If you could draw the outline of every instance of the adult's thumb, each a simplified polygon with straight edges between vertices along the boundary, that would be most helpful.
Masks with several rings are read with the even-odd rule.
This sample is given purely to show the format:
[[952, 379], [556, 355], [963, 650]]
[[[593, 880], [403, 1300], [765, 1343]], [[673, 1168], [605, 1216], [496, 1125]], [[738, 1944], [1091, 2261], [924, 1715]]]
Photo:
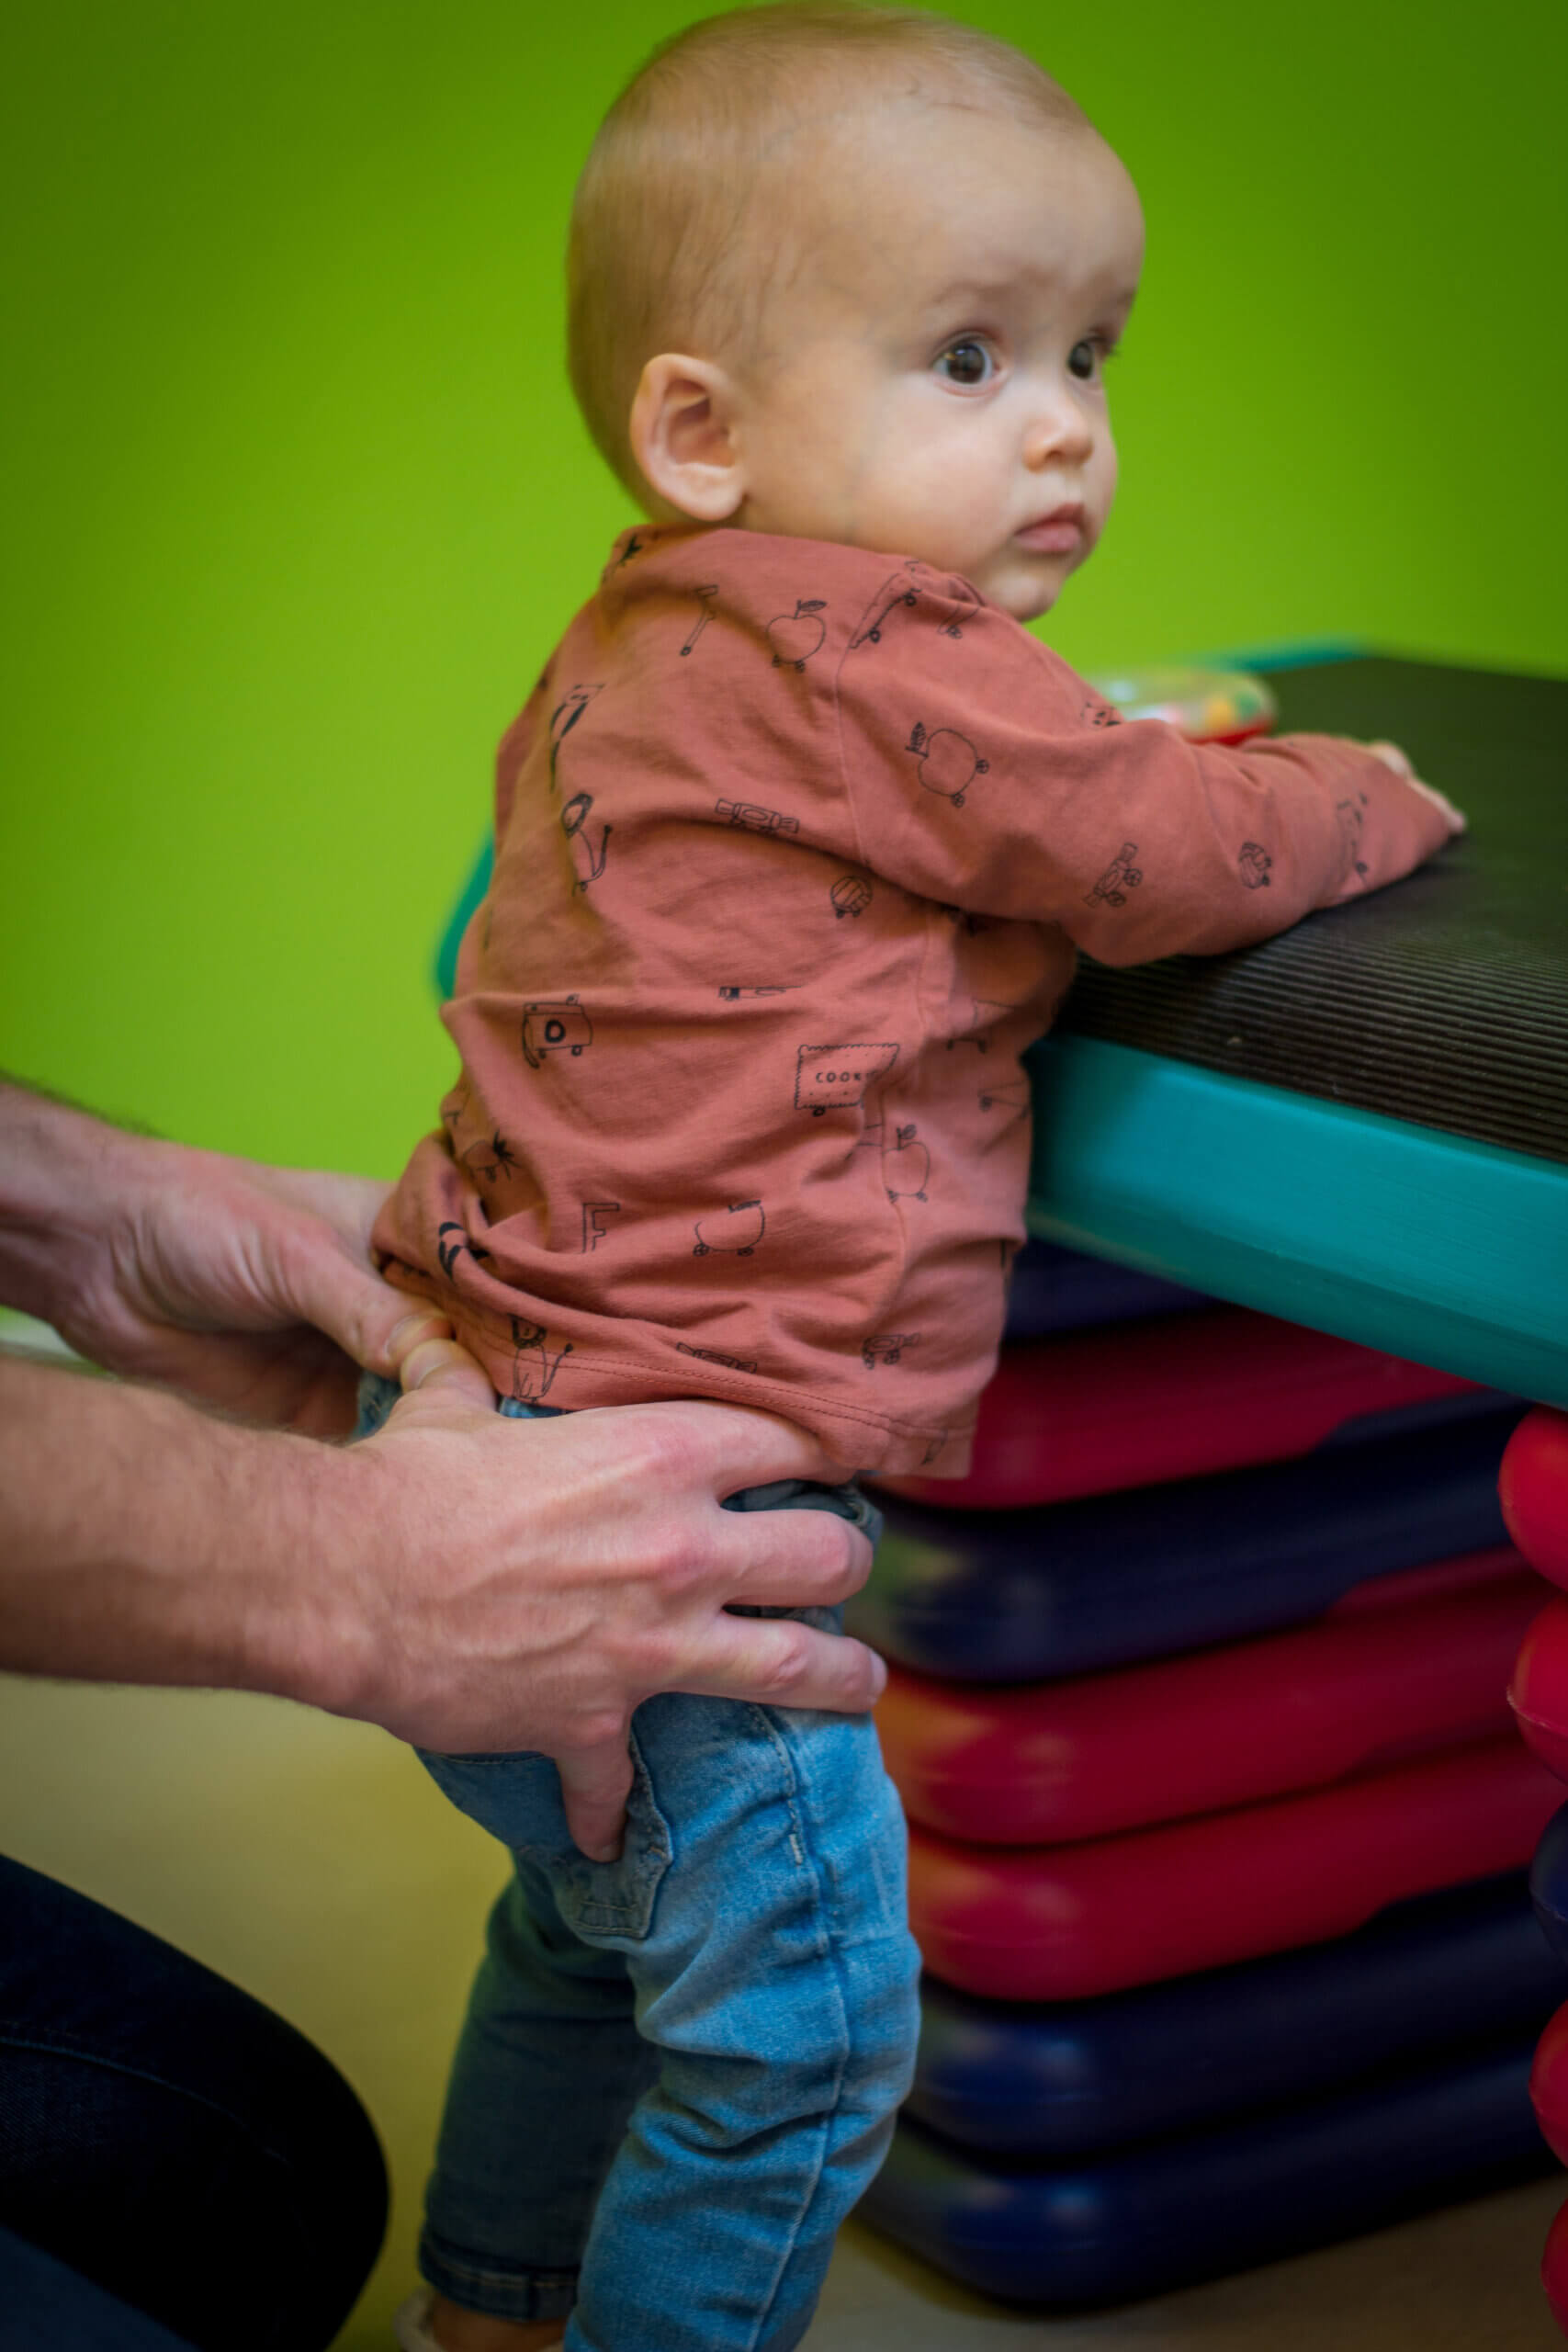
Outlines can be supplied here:
[[395, 1367], [405, 1393], [421, 1392], [432, 1397], [438, 1396], [453, 1405], [467, 1404], [485, 1412], [495, 1410], [495, 1392], [489, 1375], [474, 1356], [450, 1336], [449, 1326], [436, 1318], [434, 1329], [411, 1317], [407, 1337], [394, 1333], [392, 1346]]
[[633, 1773], [629, 1750], [624, 1734], [593, 1747], [576, 1750], [557, 1758], [567, 1824], [576, 1846], [592, 1860], [608, 1861], [617, 1859], [621, 1851]]

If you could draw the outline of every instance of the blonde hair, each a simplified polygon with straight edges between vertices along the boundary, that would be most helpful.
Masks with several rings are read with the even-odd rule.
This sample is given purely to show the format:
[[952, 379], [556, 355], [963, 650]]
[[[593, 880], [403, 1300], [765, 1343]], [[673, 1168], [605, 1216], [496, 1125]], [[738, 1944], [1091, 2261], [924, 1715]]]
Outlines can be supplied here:
[[[774, 0], [699, 21], [659, 47], [615, 102], [601, 127], [576, 190], [568, 253], [569, 367], [574, 392], [596, 445], [622, 482], [640, 498], [647, 494], [628, 442], [628, 412], [646, 361], [664, 349], [742, 358], [756, 352], [765, 297], [803, 266], [803, 232], [791, 224], [778, 179], [780, 153], [799, 131], [818, 131], [833, 117], [883, 98], [978, 107], [1057, 126], [1087, 124], [1070, 96], [1025, 54], [983, 31], [914, 9], [853, 5], [853, 0]], [[770, 266], [757, 267], [761, 238], [747, 235], [748, 217], [764, 191], [779, 195], [766, 224]]]

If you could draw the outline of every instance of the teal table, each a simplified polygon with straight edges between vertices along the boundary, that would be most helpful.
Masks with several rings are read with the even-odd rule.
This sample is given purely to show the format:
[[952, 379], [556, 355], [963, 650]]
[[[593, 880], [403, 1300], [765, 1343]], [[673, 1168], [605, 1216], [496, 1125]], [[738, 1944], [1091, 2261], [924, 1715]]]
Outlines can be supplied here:
[[1086, 965], [1057, 1031], [1032, 1054], [1035, 1121], [1031, 1230], [1253, 1307], [1568, 1408], [1568, 794], [1563, 793], [1568, 684], [1359, 656], [1283, 672], [1274, 678], [1283, 726], [1393, 738], [1470, 815], [1471, 832], [1418, 876], [1241, 955], [1113, 972]]

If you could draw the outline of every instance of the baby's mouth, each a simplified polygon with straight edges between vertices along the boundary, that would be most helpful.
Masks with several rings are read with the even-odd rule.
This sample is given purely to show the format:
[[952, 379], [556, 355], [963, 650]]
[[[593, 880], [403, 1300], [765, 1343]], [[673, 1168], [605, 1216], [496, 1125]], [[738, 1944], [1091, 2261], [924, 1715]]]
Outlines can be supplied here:
[[1063, 503], [1026, 525], [1013, 535], [1016, 543], [1030, 552], [1066, 554], [1076, 552], [1082, 547], [1086, 534], [1086, 511], [1080, 503]]

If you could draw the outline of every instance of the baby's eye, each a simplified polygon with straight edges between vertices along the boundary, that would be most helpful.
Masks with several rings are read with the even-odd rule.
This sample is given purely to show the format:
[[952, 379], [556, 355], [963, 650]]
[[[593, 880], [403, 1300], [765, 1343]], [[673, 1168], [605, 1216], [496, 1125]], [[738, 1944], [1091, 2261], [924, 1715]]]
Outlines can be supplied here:
[[1070, 372], [1080, 380], [1092, 381], [1105, 360], [1113, 356], [1112, 350], [1097, 338], [1089, 337], [1082, 340], [1074, 345], [1068, 356], [1067, 365]]
[[976, 337], [965, 337], [946, 347], [935, 363], [937, 371], [950, 382], [971, 389], [988, 381], [995, 371], [995, 357], [987, 345]]

